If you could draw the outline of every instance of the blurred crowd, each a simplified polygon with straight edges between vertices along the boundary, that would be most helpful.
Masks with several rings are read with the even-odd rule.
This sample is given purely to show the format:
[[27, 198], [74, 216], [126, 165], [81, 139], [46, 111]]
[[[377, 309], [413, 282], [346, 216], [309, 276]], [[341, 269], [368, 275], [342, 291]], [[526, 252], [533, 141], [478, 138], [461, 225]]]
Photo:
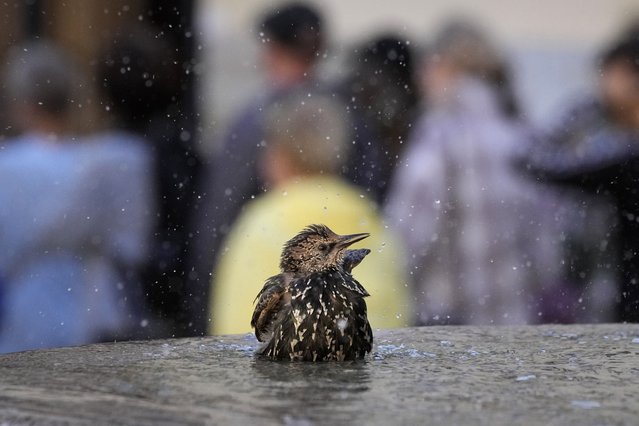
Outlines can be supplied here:
[[[639, 320], [639, 27], [629, 28], [601, 52], [597, 61], [598, 87], [567, 108], [551, 128], [534, 128], [521, 113], [507, 56], [475, 22], [452, 21], [417, 52], [401, 33], [378, 33], [350, 50], [344, 73], [333, 82], [318, 74], [318, 65], [326, 55], [328, 34], [321, 12], [306, 3], [290, 3], [265, 11], [256, 18], [265, 87], [230, 121], [214, 157], [206, 158], [193, 149], [191, 133], [178, 99], [181, 87], [173, 40], [145, 24], [112, 41], [96, 55], [94, 75], [84, 76], [69, 54], [50, 40], [40, 39], [13, 48], [5, 62], [2, 77], [3, 108], [12, 118], [0, 141], [0, 335], [0, 352], [117, 340], [248, 332], [253, 299], [267, 277], [276, 274], [282, 244], [309, 223], [323, 223], [339, 233], [370, 232], [365, 245], [373, 251], [353, 273], [369, 291], [369, 315], [374, 329], [412, 325], [573, 323]], [[78, 87], [90, 83], [105, 116], [101, 130], [89, 135], [75, 133], [69, 124], [78, 101]]]

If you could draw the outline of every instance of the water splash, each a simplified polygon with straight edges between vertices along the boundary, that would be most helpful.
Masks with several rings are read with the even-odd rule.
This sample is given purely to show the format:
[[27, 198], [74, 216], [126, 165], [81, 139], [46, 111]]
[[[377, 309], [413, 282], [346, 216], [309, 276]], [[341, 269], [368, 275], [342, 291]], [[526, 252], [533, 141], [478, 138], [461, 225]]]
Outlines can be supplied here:
[[373, 354], [373, 360], [382, 360], [391, 357], [400, 357], [421, 358], [434, 358], [438, 356], [432, 353], [418, 350], [414, 348], [406, 348], [404, 344], [397, 345], [387, 344], [385, 345], [378, 345], [377, 350]]

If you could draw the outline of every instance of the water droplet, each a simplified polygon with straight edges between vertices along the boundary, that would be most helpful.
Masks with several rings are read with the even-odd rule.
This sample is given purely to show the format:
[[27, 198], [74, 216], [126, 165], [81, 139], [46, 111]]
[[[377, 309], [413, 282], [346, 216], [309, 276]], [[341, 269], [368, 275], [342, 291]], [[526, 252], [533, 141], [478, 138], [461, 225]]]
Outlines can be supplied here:
[[598, 408], [602, 405], [599, 402], [590, 400], [574, 400], [570, 402], [573, 406], [584, 409], [589, 409]]

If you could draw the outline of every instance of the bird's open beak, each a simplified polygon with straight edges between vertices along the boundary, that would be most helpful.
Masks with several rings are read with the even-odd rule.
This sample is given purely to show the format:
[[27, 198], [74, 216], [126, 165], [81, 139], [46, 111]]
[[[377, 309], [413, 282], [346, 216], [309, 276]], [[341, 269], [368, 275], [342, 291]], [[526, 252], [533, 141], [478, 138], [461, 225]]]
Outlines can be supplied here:
[[346, 248], [353, 244], [366, 238], [370, 236], [370, 234], [368, 233], [360, 233], [358, 234], [353, 234], [340, 236], [337, 245], [340, 248]]

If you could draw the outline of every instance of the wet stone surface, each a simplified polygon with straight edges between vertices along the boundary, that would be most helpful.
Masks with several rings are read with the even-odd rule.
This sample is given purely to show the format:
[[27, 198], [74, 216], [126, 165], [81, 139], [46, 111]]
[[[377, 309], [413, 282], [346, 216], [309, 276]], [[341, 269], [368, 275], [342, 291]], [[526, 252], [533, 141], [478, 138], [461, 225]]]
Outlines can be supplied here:
[[594, 425], [639, 424], [639, 325], [597, 325], [517, 327], [429, 327], [377, 332], [373, 356], [362, 362], [301, 363], [273, 362], [254, 358], [257, 343], [252, 336], [215, 337], [144, 342], [130, 342], [21, 353], [0, 356], [0, 425], [27, 424], [129, 424], [133, 425], [272, 424], [276, 425], [363, 424]]

